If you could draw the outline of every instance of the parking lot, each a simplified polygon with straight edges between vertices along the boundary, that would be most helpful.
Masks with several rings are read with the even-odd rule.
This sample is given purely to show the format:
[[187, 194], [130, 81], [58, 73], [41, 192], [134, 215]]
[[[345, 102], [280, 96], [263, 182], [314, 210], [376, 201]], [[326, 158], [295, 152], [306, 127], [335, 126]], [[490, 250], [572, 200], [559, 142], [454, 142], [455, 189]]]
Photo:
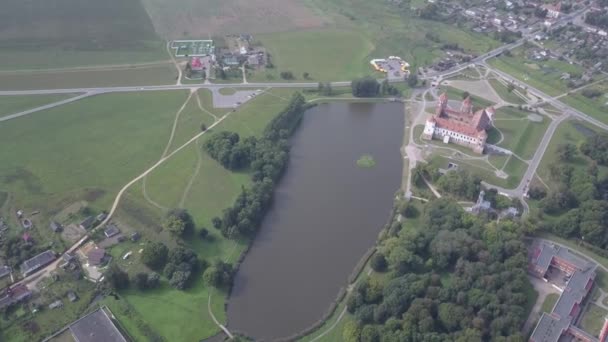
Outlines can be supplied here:
[[263, 91], [262, 89], [250, 90], [240, 90], [236, 91], [232, 94], [226, 95], [220, 93], [218, 89], [212, 89], [213, 97], [213, 106], [216, 108], [236, 108], [262, 93]]

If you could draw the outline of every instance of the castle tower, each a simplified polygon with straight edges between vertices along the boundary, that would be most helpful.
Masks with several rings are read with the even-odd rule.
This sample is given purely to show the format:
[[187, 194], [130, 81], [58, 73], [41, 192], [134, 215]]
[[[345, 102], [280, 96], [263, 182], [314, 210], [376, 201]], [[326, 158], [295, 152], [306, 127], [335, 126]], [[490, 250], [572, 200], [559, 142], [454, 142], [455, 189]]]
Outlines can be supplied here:
[[464, 99], [462, 103], [460, 111], [462, 114], [469, 115], [472, 113], [472, 102], [470, 96], [466, 96], [468, 97]]
[[445, 93], [444, 93], [440, 95], [437, 102], [436, 111], [435, 115], [439, 116], [443, 115], [442, 114], [445, 110], [447, 106], [448, 100], [447, 94]]

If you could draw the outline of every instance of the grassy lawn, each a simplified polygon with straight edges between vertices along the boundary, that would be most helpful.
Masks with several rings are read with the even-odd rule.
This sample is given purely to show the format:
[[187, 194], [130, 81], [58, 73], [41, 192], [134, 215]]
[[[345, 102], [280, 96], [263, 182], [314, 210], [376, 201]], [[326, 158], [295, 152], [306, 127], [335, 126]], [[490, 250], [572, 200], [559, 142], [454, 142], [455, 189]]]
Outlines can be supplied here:
[[555, 305], [559, 297], [559, 294], [555, 293], [551, 293], [546, 296], [546, 297], [542, 304], [541, 308], [541, 312], [550, 313]]
[[567, 81], [560, 80], [561, 75], [566, 72], [573, 74], [580, 74], [582, 70], [579, 66], [569, 64], [569, 63], [553, 59], [545, 61], [538, 62], [527, 59], [525, 55], [526, 51], [522, 48], [512, 50], [512, 56], [503, 55], [489, 60], [490, 65], [542, 91], [551, 96], [556, 96], [565, 93], [570, 90], [567, 86]]
[[168, 138], [175, 113], [187, 96], [187, 91], [124, 93], [94, 96], [62, 106], [5, 122], [0, 127], [0, 142], [3, 147], [0, 151], [0, 187], [11, 194], [11, 200], [3, 215], [14, 217], [7, 212], [21, 207], [26, 212], [41, 211], [32, 221], [41, 228], [32, 230], [33, 238], [42, 241], [54, 241], [58, 249], [64, 242], [47, 228], [49, 218], [71, 203], [85, 199], [94, 210], [107, 209], [119, 188], [148, 167], [159, 158]]
[[606, 316], [608, 315], [608, 311], [594, 304], [589, 304], [586, 311], [583, 314], [581, 322], [581, 327], [587, 332], [595, 336], [598, 336], [605, 321]]
[[496, 79], [489, 79], [488, 81], [501, 98], [505, 101], [514, 104], [522, 104], [527, 103], [523, 99], [514, 93], [515, 90], [511, 91], [508, 91], [508, 88]]
[[0, 96], [0, 117], [34, 108], [66, 99], [75, 95], [59, 94], [61, 95], [39, 95], [17, 96]]
[[[311, 81], [336, 81], [341, 80], [345, 81], [372, 73], [367, 57], [374, 47], [372, 43], [365, 37], [356, 32], [331, 29], [322, 30], [302, 31], [287, 33], [273, 33], [256, 36], [268, 50], [275, 68], [254, 74], [250, 81], [267, 81], [270, 74], [273, 80], [281, 80], [279, 73], [283, 71], [291, 71], [297, 80], [304, 80], [302, 73], [309, 72]], [[335, 49], [336, 44], [340, 45], [340, 49]]]
[[129, 68], [89, 70], [81, 70], [65, 72], [58, 71], [50, 72], [30, 72], [0, 73], [0, 90], [41, 89], [66, 88], [118, 86], [157, 85], [171, 84], [175, 83], [175, 79], [177, 72], [172, 64], [168, 63], [164, 63], [150, 66]]
[[528, 316], [532, 309], [535, 304], [538, 297], [538, 293], [530, 282], [526, 282], [525, 290], [524, 292], [526, 296], [526, 300], [525, 311], [526, 312]]
[[502, 107], [497, 110], [494, 123], [495, 127], [502, 133], [503, 139], [498, 145], [510, 150], [514, 153], [522, 158], [527, 160], [532, 158], [541, 140], [549, 125], [550, 120], [547, 117], [541, 116], [542, 122], [534, 122], [526, 118], [530, 113], [510, 107]]
[[[459, 101], [463, 101], [463, 95], [464, 91], [450, 86], [442, 86], [438, 88], [446, 92], [450, 100]], [[496, 104], [486, 99], [476, 95], [470, 94], [473, 104], [474, 108], [479, 108], [488, 107]]]
[[608, 123], [608, 81], [604, 81], [604, 82], [591, 86], [590, 89], [595, 89], [600, 91], [603, 94], [594, 98], [589, 98], [582, 95], [580, 91], [571, 94], [560, 99], [563, 102], [583, 112], [588, 115], [605, 123]]

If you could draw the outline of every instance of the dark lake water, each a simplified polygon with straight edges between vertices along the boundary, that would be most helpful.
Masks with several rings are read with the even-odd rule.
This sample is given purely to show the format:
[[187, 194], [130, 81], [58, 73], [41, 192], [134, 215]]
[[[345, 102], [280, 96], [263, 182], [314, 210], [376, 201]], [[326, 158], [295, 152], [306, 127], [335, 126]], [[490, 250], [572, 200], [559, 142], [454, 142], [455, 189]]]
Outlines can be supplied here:
[[[400, 149], [404, 128], [403, 104], [396, 103], [361, 104], [331, 103], [312, 108], [305, 114], [303, 122], [292, 138], [291, 158], [288, 168], [275, 193], [275, 201], [237, 274], [228, 309], [229, 328], [243, 332], [257, 339], [271, 340], [291, 335], [306, 328], [318, 320], [326, 311], [341, 287], [346, 286], [348, 277], [364, 253], [373, 245], [380, 230], [387, 220], [393, 201], [393, 196], [400, 186], [402, 170]], [[355, 162], [364, 154], [370, 154], [377, 164], [371, 168], [359, 168]]]

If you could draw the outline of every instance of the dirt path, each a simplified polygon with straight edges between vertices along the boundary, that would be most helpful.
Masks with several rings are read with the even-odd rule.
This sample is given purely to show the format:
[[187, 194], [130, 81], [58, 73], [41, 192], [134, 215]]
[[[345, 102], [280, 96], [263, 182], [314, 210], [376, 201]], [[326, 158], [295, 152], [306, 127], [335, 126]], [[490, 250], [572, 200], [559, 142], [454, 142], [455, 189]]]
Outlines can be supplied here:
[[177, 77], [176, 85], [181, 85], [182, 75], [182, 70], [174, 55], [170, 46], [171, 42], [172, 41], [168, 41], [166, 45], [166, 49], [170, 57], [173, 64], [177, 70], [178, 74], [178, 79]]
[[185, 202], [188, 195], [200, 171], [200, 169], [202, 165], [202, 160], [201, 153], [202, 153], [198, 147], [198, 141], [196, 141], [195, 144], [195, 152], [197, 156], [198, 159], [197, 164], [193, 173], [183, 193], [178, 206], [180, 208], [184, 208]]
[[151, 199], [152, 198], [148, 195], [146, 185], [147, 177], [144, 177], [142, 181], [142, 194], [145, 199], [151, 204], [157, 208], [163, 210], [169, 210], [169, 208], [165, 207]]
[[196, 92], [196, 98], [199, 109], [203, 112], [208, 114], [209, 115], [216, 121], [218, 120], [218, 117], [211, 112], [205, 109], [202, 105], [202, 103], [197, 90]]
[[173, 124], [171, 133], [163, 154], [162, 153], [161, 158], [166, 156], [172, 144], [175, 134], [178, 122], [181, 114], [185, 108], [192, 96], [196, 91], [195, 89], [191, 89], [190, 94], [176, 113]]

